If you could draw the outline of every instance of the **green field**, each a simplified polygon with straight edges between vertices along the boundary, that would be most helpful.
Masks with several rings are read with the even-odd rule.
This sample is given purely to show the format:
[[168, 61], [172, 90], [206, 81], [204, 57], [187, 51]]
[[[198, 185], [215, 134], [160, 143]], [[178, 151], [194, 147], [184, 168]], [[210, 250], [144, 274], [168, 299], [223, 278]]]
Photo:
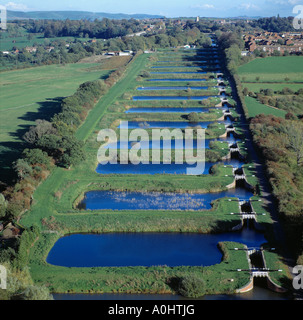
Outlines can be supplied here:
[[[19, 28], [18, 31], [19, 32], [18, 36], [12, 35], [5, 31], [1, 31], [0, 51], [11, 51], [14, 46], [19, 49], [24, 48], [28, 46], [33, 46], [34, 44], [43, 45], [47, 44], [48, 46], [51, 41], [60, 41], [73, 42], [75, 39], [75, 37], [66, 37], [48, 38], [44, 38], [44, 33], [29, 33], [23, 28]], [[86, 41], [90, 39], [85, 38], [81, 38], [77, 37], [76, 39], [82, 41]], [[29, 36], [30, 34], [30, 38], [28, 38]]]
[[74, 93], [80, 84], [84, 82], [106, 77], [110, 70], [93, 70], [100, 64], [79, 63], [74, 64], [45, 66], [13, 71], [2, 72], [0, 80], [0, 112], [1, 116], [0, 151], [1, 158], [0, 165], [5, 172], [1, 172], [2, 180], [6, 179], [5, 175], [10, 173], [11, 162], [20, 155], [22, 136], [26, 132], [36, 119], [50, 119], [54, 113], [59, 112], [60, 103], [63, 98]]
[[[303, 83], [303, 57], [299, 56], [291, 56], [287, 57], [275, 57], [259, 58], [255, 59], [248, 63], [239, 67], [238, 69], [238, 73], [242, 82], [274, 82], [278, 83], [289, 82], [298, 82]], [[284, 81], [287, 76], [289, 79], [288, 81]], [[259, 80], [255, 79], [259, 76]]]
[[250, 117], [254, 117], [259, 114], [272, 115], [274, 115], [280, 117], [284, 117], [287, 112], [286, 111], [275, 108], [262, 104], [255, 99], [251, 97], [245, 97], [245, 101], [249, 114]]
[[[303, 57], [297, 56], [289, 56], [287, 57], [276, 57], [258, 58], [253, 60], [246, 64], [239, 67], [238, 72], [243, 88], [247, 88], [250, 92], [259, 93], [261, 89], [272, 89], [277, 94], [284, 88], [288, 88], [295, 92], [296, 92], [303, 87]], [[285, 118], [284, 117], [288, 109], [284, 107], [285, 110], [275, 108], [261, 103], [254, 98], [250, 97], [245, 97], [245, 100], [250, 118], [260, 114], [273, 115]], [[292, 98], [293, 95], [283, 97], [287, 99], [287, 97]]]
[[275, 92], [280, 91], [282, 91], [283, 88], [288, 88], [295, 92], [296, 92], [300, 89], [303, 88], [303, 82], [302, 84], [296, 83], [282, 82], [284, 83], [252, 83], [244, 82], [243, 85], [243, 87], [247, 87], [251, 92], [256, 92], [256, 93], [260, 92], [260, 89], [271, 89]]

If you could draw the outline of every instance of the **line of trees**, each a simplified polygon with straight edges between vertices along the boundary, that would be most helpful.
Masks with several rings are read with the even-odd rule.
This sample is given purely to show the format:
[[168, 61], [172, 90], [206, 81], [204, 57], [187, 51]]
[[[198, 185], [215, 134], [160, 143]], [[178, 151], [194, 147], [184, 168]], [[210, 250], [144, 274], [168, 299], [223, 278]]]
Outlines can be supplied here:
[[[279, 213], [280, 217], [285, 229], [290, 248], [297, 259], [297, 264], [303, 264], [303, 192], [303, 124], [301, 119], [290, 112], [286, 113], [285, 119], [269, 115], [266, 116], [262, 114], [250, 119], [243, 94], [249, 93], [243, 87], [236, 69], [243, 61], [239, 54], [242, 45], [240, 35], [222, 34], [219, 43], [224, 50], [228, 70], [230, 73], [236, 85], [238, 96], [243, 108], [246, 117], [249, 121], [254, 143], [264, 159], [270, 184], [271, 184], [273, 194], [277, 200]], [[280, 97], [275, 97], [275, 92], [268, 90], [263, 90], [258, 97], [267, 101], [272, 100], [276, 107], [282, 107], [278, 104], [292, 104], [301, 112], [302, 108], [300, 104], [301, 99], [301, 90], [296, 93], [286, 88], [281, 92], [277, 92]], [[289, 106], [284, 106], [286, 110], [290, 111]]]
[[135, 19], [112, 20], [105, 18], [101, 20], [97, 19], [93, 21], [87, 20], [35, 20], [23, 21], [23, 26], [29, 33], [43, 33], [45, 38], [62, 37], [81, 37], [107, 39], [117, 37], [122, 37], [126, 35], [142, 31], [143, 29], [143, 23]]
[[297, 258], [297, 264], [303, 264], [303, 167], [303, 125], [302, 121], [290, 119], [285, 119], [268, 115], [259, 115], [251, 120], [250, 128], [253, 133], [253, 138], [255, 143], [261, 152], [266, 162], [267, 172], [273, 191], [272, 191], [278, 203], [279, 214], [282, 219], [287, 238], [292, 252]]
[[[0, 257], [0, 264], [4, 264], [10, 272], [9, 279], [13, 278], [15, 272], [20, 273], [22, 269], [28, 265], [28, 253], [31, 246], [40, 235], [38, 227], [34, 226], [28, 229], [24, 229], [18, 223], [23, 213], [30, 208], [33, 198], [33, 194], [37, 186], [44, 180], [56, 166], [69, 168], [85, 160], [84, 143], [75, 137], [75, 132], [86, 118], [89, 111], [97, 102], [123, 75], [127, 66], [123, 66], [111, 73], [107, 79], [91, 81], [81, 84], [74, 94], [62, 100], [60, 112], [54, 115], [51, 121], [37, 120], [35, 126], [30, 127], [29, 131], [23, 136], [28, 146], [23, 152], [21, 158], [14, 162], [13, 166], [18, 175], [18, 179], [15, 185], [7, 188], [0, 196], [0, 220], [6, 225], [11, 222], [21, 228], [21, 237], [12, 239], [1, 244]], [[0, 289], [0, 299], [13, 299], [17, 294], [20, 299], [51, 299], [47, 288], [30, 285], [27, 281], [19, 283], [4, 293]]]
[[272, 32], [277, 32], [277, 33], [281, 32], [285, 32], [296, 31], [293, 26], [293, 17], [280, 17], [278, 16], [276, 17], [260, 18], [256, 20], [251, 20], [250, 25], [254, 28], [260, 28], [267, 31]]

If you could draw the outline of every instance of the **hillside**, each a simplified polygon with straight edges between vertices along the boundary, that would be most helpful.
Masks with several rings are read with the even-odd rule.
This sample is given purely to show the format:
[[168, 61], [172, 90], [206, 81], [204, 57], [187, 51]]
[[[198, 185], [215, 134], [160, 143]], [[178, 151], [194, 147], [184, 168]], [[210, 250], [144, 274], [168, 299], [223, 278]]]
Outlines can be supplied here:
[[118, 14], [100, 12], [96, 13], [92, 12], [80, 11], [39, 11], [27, 12], [13, 11], [7, 10], [7, 16], [8, 20], [25, 19], [48, 19], [63, 20], [67, 19], [74, 20], [78, 20], [85, 19], [90, 20], [101, 19], [105, 18], [112, 19], [144, 19], [163, 18], [163, 16], [143, 14], [128, 14], [116, 13]]

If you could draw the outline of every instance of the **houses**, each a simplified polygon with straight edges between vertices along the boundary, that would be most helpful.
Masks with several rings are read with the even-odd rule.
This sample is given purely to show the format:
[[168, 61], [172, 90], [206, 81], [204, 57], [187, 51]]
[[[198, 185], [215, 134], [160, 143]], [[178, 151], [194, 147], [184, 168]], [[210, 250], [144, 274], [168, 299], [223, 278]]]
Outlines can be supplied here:
[[106, 53], [105, 54], [105, 55], [112, 56], [129, 56], [133, 54], [133, 51], [129, 50], [126, 50], [122, 51], [110, 51]]
[[254, 41], [250, 41], [247, 46], [248, 51], [251, 52], [255, 51], [257, 48], [257, 46], [255, 42]]
[[291, 33], [287, 32], [287, 33], [260, 32], [256, 32], [253, 34], [247, 34], [242, 36], [245, 42], [246, 51], [253, 52], [257, 49], [264, 52], [271, 54], [277, 51], [284, 55], [284, 52], [295, 53], [302, 53], [303, 41], [303, 33]]
[[30, 53], [35, 53], [37, 51], [37, 47], [25, 47], [25, 51], [26, 51]]

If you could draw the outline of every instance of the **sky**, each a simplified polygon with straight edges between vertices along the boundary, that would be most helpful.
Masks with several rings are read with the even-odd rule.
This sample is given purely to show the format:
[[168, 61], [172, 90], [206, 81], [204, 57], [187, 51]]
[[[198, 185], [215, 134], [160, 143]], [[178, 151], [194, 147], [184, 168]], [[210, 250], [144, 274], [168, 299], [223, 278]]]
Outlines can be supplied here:
[[162, 15], [169, 17], [191, 17], [195, 16], [206, 17], [225, 17], [248, 16], [275, 16], [278, 14], [281, 16], [295, 16], [292, 9], [297, 5], [303, 5], [303, 0], [228, 0], [230, 1], [222, 0], [58, 0], [44, 1], [38, 0], [6, 1], [0, 0], [0, 4], [4, 6], [9, 10], [20, 11], [67, 11], [65, 10], [115, 13], [124, 13], [131, 14], [140, 13]]

